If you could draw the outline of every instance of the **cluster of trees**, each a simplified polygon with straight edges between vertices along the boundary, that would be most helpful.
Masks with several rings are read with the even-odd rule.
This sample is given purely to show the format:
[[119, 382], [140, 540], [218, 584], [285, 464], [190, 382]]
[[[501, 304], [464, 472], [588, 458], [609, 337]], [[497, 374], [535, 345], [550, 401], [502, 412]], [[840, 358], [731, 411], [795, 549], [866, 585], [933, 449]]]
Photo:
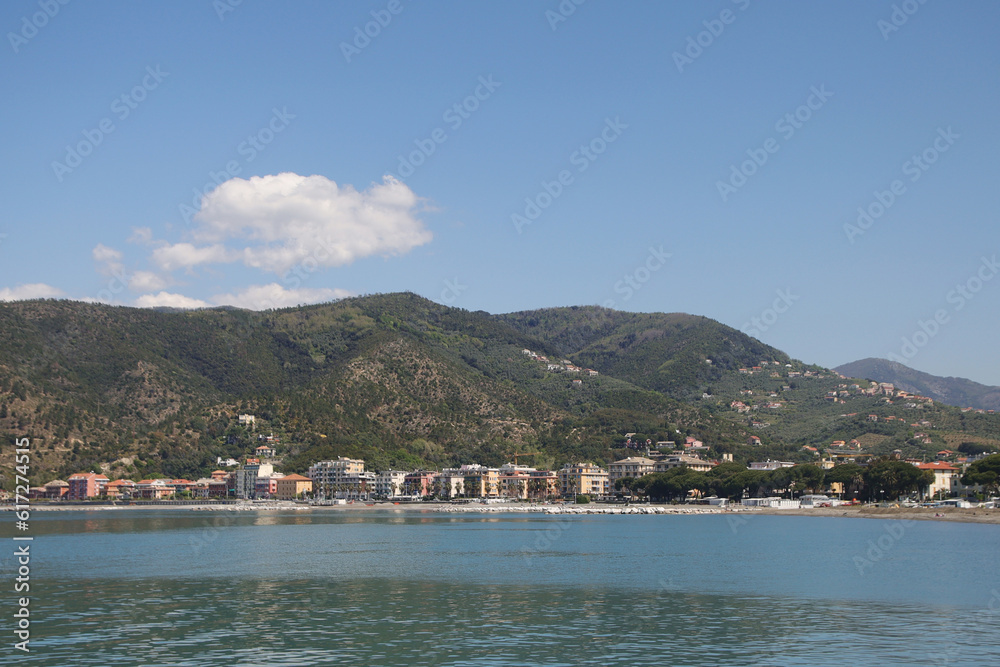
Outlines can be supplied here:
[[[821, 492], [833, 483], [842, 483], [844, 497], [868, 500], [894, 499], [920, 490], [933, 482], [933, 472], [921, 470], [912, 464], [897, 460], [881, 459], [865, 467], [855, 464], [841, 464], [827, 471], [811, 463], [768, 471], [750, 470], [737, 463], [725, 463], [703, 473], [681, 466], [662, 473], [652, 473], [636, 479], [624, 478], [616, 481], [616, 489], [656, 501], [685, 500], [693, 490], [706, 496], [713, 495], [735, 499], [746, 497], [778, 495], [792, 497], [806, 493]], [[1000, 455], [997, 466], [1000, 470]]]
[[971, 464], [961, 479], [962, 483], [966, 485], [982, 485], [988, 496], [1000, 493], [1000, 454], [994, 454], [985, 457]]

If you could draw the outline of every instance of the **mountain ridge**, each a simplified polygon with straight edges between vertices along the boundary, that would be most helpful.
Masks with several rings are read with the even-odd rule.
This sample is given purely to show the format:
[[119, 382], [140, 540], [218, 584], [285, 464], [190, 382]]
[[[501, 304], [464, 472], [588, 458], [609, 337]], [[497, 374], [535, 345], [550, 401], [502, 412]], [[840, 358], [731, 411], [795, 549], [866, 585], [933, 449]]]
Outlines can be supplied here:
[[862, 377], [876, 381], [891, 383], [902, 389], [928, 396], [949, 405], [988, 410], [1000, 410], [1000, 387], [982, 384], [965, 378], [950, 376], [938, 376], [913, 369], [897, 362], [879, 358], [866, 358], [838, 366], [834, 370], [853, 377]]
[[[640, 433], [642, 442], [700, 440], [709, 444], [711, 457], [811, 459], [807, 446], [824, 447], [832, 441], [860, 438], [885, 454], [897, 448], [917, 457], [968, 440], [992, 442], [998, 429], [996, 415], [961, 415], [958, 410], [921, 406], [919, 414], [934, 421], [936, 429], [917, 439], [903, 420], [870, 423], [862, 415], [890, 416], [909, 409], [852, 389], [834, 372], [806, 364], [711, 318], [680, 313], [632, 313], [589, 306], [554, 308], [495, 315], [440, 305], [411, 293], [391, 293], [262, 312], [225, 308], [172, 312], [55, 300], [0, 303], [0, 469], [10, 483], [14, 438], [33, 438], [32, 477], [41, 482], [91, 468], [115, 477], [199, 477], [216, 468], [216, 459], [252, 456], [260, 436], [274, 434], [282, 471], [301, 472], [313, 461], [342, 456], [365, 459], [370, 469], [443, 467], [466, 463], [501, 465], [518, 452], [539, 452], [531, 463], [544, 468], [587, 459], [601, 464], [627, 456], [623, 433]], [[257, 431], [238, 425], [236, 417], [244, 412], [257, 415]], [[851, 396], [828, 401], [838, 390]]]

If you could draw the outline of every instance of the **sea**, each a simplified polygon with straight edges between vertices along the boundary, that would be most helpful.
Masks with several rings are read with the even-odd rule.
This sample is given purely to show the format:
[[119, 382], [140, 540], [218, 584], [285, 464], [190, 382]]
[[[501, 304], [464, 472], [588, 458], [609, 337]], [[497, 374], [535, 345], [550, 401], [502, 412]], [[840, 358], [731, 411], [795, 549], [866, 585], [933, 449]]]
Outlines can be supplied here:
[[182, 509], [34, 512], [30, 524], [30, 640], [27, 653], [15, 647], [18, 565], [13, 514], [1, 515], [4, 639], [0, 664], [55, 666], [347, 665], [351, 666], [580, 665], [800, 666], [831, 665], [1000, 665], [1000, 526], [968, 523], [726, 513], [702, 515], [552, 515], [537, 513], [445, 513], [415, 510], [198, 512]]

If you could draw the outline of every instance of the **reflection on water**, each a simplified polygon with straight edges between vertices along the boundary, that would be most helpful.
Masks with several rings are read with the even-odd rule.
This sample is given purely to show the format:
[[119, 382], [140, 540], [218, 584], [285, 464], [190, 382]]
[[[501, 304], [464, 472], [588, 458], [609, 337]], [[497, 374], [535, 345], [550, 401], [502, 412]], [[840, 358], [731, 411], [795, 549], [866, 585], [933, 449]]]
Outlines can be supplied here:
[[[260, 513], [254, 512], [202, 513], [169, 510], [156, 512], [74, 513], [45, 515], [32, 523], [32, 652], [19, 665], [208, 665], [689, 665], [827, 665], [1000, 664], [1000, 583], [995, 572], [1000, 532], [996, 526], [922, 523], [909, 527], [877, 562], [860, 574], [852, 559], [886, 530], [881, 521], [764, 516], [733, 526], [723, 517], [569, 517], [317, 512]], [[3, 577], [9, 581], [13, 561], [3, 558]]]
[[664, 594], [581, 588], [477, 585], [378, 579], [343, 583], [309, 579], [276, 582], [212, 579], [197, 581], [152, 581], [94, 580], [46, 584], [38, 605], [35, 650], [24, 664], [99, 665], [120, 663], [152, 665], [245, 664], [469, 665], [474, 664], [568, 665], [774, 665], [863, 664], [908, 665], [930, 661], [933, 651], [952, 645], [966, 664], [999, 664], [998, 644], [953, 634], [959, 613], [929, 615], [920, 607], [802, 601], [793, 599], [680, 593]]

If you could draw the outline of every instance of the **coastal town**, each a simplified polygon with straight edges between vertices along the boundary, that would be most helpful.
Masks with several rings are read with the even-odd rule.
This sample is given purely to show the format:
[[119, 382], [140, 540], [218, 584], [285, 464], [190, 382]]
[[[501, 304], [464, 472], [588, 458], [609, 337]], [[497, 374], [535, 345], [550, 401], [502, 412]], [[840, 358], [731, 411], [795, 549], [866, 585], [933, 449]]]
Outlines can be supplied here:
[[[712, 448], [691, 435], [678, 442], [639, 442], [635, 433], [625, 433], [623, 447], [638, 452], [602, 467], [590, 462], [568, 463], [552, 471], [518, 463], [518, 458], [534, 456], [534, 452], [514, 454], [514, 460], [498, 467], [470, 464], [436, 470], [366, 470], [365, 460], [345, 457], [313, 462], [303, 474], [278, 472], [281, 462], [277, 457], [276, 438], [264, 435], [252, 455], [239, 460], [218, 458], [219, 468], [201, 479], [111, 479], [101, 472], [82, 472], [29, 489], [29, 499], [59, 502], [112, 501], [132, 504], [162, 501], [245, 501], [265, 500], [306, 501], [316, 504], [340, 504], [359, 501], [473, 501], [492, 503], [527, 501], [617, 501], [641, 499], [642, 480], [658, 474], [688, 472], [709, 475], [721, 464], [732, 474], [742, 468], [734, 463], [732, 454], [723, 454], [717, 459], [708, 458]], [[766, 459], [748, 462], [746, 472], [765, 474], [790, 469], [785, 484], [760, 485], [756, 492], [740, 493], [739, 502], [747, 506], [784, 508], [816, 505], [835, 505], [851, 499], [849, 485], [829, 474], [825, 480], [795, 484], [796, 473], [805, 473], [804, 465], [815, 471], [829, 471], [849, 463], [862, 468], [877, 459], [864, 451], [858, 440], [830, 442], [822, 457], [816, 448], [808, 447], [817, 460], [807, 463]], [[970, 456], [943, 449], [933, 461], [905, 459], [897, 449], [888, 460], [911, 465], [925, 475], [914, 497], [962, 507], [971, 506], [966, 499], [978, 497], [984, 499], [982, 485], [963, 485], [962, 478], [968, 468], [986, 455]], [[688, 482], [680, 501], [726, 505], [731, 499], [709, 495], [706, 483]], [[253, 426], [254, 415], [240, 414], [239, 424]], [[747, 445], [760, 446], [760, 437], [751, 435]]]

